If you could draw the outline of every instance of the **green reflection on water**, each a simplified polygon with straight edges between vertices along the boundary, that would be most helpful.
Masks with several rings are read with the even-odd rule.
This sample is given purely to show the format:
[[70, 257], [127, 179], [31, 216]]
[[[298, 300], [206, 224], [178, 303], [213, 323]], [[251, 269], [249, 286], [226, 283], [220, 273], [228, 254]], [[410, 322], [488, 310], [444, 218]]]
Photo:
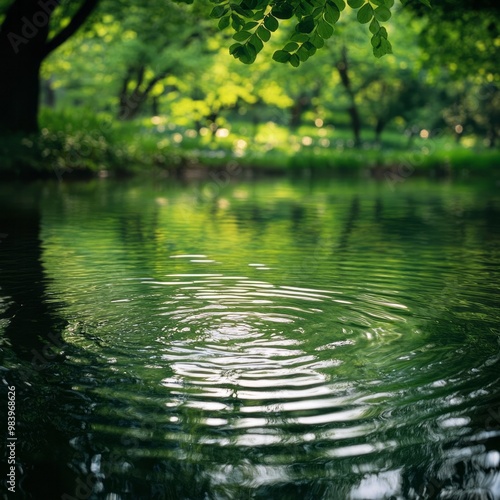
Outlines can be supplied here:
[[[63, 383], [71, 393], [64, 410], [82, 429], [62, 425], [72, 448], [62, 457], [76, 469], [95, 475], [95, 495], [116, 494], [135, 497], [202, 498], [368, 498], [368, 491], [379, 493], [369, 498], [429, 496], [431, 484], [455, 493], [472, 486], [495, 492], [495, 450], [499, 422], [490, 417], [498, 402], [499, 198], [494, 186], [407, 181], [395, 189], [385, 182], [324, 181], [305, 185], [283, 180], [237, 183], [209, 190], [206, 183], [183, 186], [174, 183], [112, 182], [44, 186], [40, 193], [42, 260], [45, 272], [45, 299], [67, 324], [63, 334], [67, 359], [49, 366], [38, 381], [49, 393]], [[81, 396], [86, 400], [78, 405], [71, 398]], [[49, 404], [48, 414], [62, 412]]]

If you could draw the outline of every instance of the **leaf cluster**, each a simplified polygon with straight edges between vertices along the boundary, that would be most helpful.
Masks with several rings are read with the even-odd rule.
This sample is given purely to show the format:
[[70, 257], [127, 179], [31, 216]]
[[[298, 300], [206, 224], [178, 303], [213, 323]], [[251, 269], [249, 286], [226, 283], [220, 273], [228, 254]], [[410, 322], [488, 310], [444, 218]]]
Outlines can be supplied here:
[[[282, 63], [288, 63], [295, 67], [306, 61], [325, 45], [325, 41], [334, 35], [335, 26], [346, 6], [346, 0], [211, 0], [214, 5], [210, 16], [218, 21], [219, 30], [232, 29], [234, 42], [229, 48], [229, 52], [237, 59], [246, 64], [252, 64], [265, 44], [280, 27], [283, 20], [293, 20], [293, 30], [285, 45], [273, 53], [273, 60]], [[349, 7], [357, 11], [356, 20], [362, 24], [369, 24], [373, 53], [377, 57], [392, 53], [392, 49], [387, 30], [380, 24], [390, 20], [395, 0], [347, 0]], [[429, 0], [418, 0], [423, 4], [430, 7]], [[194, 0], [176, 0], [190, 3]]]

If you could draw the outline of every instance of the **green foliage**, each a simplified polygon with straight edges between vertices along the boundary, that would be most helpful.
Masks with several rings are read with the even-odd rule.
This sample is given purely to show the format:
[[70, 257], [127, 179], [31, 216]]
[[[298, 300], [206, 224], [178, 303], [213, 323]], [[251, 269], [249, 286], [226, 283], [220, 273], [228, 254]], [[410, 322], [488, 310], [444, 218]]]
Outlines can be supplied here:
[[[311, 0], [300, 10], [301, 0], [214, 2], [210, 5], [170, 0], [148, 0], [125, 8], [121, 0], [102, 0], [99, 15], [46, 60], [42, 67], [42, 94], [47, 106], [54, 106], [55, 112], [42, 114], [41, 126], [46, 130], [42, 136], [2, 144], [4, 167], [14, 156], [35, 167], [92, 171], [119, 169], [121, 165], [168, 165], [194, 161], [212, 165], [231, 157], [238, 139], [249, 144], [240, 160], [264, 165], [269, 155], [313, 155], [338, 158], [350, 148], [349, 126], [352, 106], [357, 106], [363, 131], [360, 143], [361, 154], [374, 155], [372, 135], [387, 149], [386, 135], [396, 130], [418, 140], [419, 131], [442, 129], [465, 148], [498, 145], [500, 97], [496, 51], [499, 41], [495, 18], [480, 11], [447, 18], [441, 4], [419, 18], [410, 7], [397, 10], [392, 0]], [[121, 109], [123, 95], [129, 103], [141, 102], [132, 122], [101, 131], [96, 119], [104, 112], [111, 124]], [[307, 132], [314, 145], [309, 149], [296, 134], [301, 125], [317, 123], [335, 127], [336, 140], [325, 134], [322, 147], [312, 132]], [[272, 126], [280, 127], [279, 136], [269, 142], [260, 131], [272, 131]], [[393, 53], [388, 34], [398, 53], [377, 60], [370, 56]], [[335, 146], [339, 133], [344, 134], [342, 149]], [[246, 122], [246, 130], [233, 126], [238, 121]], [[218, 135], [220, 129], [231, 132], [226, 138]], [[235, 59], [226, 57], [228, 46]], [[311, 64], [301, 64], [315, 55]], [[394, 161], [389, 154], [383, 161]], [[351, 86], [345, 86], [346, 74]], [[403, 136], [403, 144], [412, 142]], [[296, 68], [291, 75], [289, 65]], [[44, 97], [52, 91], [52, 99]], [[242, 66], [241, 61], [254, 64]]]
[[46, 110], [42, 116], [43, 129], [40, 135], [28, 137], [10, 137], [0, 140], [0, 152], [2, 159], [0, 175], [27, 173], [38, 175], [62, 177], [87, 175], [135, 173], [157, 169], [175, 171], [190, 165], [212, 167], [222, 167], [230, 162], [261, 171], [284, 171], [312, 170], [325, 173], [342, 171], [347, 172], [385, 168], [395, 168], [401, 164], [410, 165], [419, 173], [459, 174], [462, 170], [473, 173], [486, 172], [500, 160], [500, 152], [460, 146], [449, 136], [426, 139], [417, 138], [411, 146], [403, 135], [392, 130], [388, 132], [382, 144], [378, 143], [370, 130], [364, 131], [368, 138], [362, 149], [354, 148], [349, 131], [340, 127], [328, 126], [321, 128], [310, 125], [302, 126], [292, 134], [287, 127], [265, 122], [254, 129], [249, 122], [234, 122], [228, 133], [215, 136], [195, 132], [192, 128], [176, 126], [173, 122], [158, 126], [147, 120], [112, 124], [111, 116], [103, 114], [96, 115], [90, 110], [79, 110], [56, 113]]
[[[274, 53], [273, 60], [282, 63], [289, 63], [296, 68], [311, 57], [334, 33], [334, 28], [341, 16], [341, 12], [346, 8], [345, 0], [233, 0], [211, 0], [215, 5], [209, 15], [218, 20], [219, 30], [231, 26], [234, 31], [233, 39], [236, 43], [232, 44], [229, 51], [235, 58], [246, 64], [252, 64], [272, 35], [280, 26], [280, 21], [293, 20], [293, 31], [289, 38], [293, 45], [289, 43]], [[391, 10], [394, 5], [394, 0], [347, 0], [350, 9], [357, 9], [357, 21], [361, 24], [370, 23], [371, 39], [373, 54], [377, 57], [392, 53], [392, 46], [388, 39], [388, 32], [379, 23], [388, 21], [391, 17]], [[419, 0], [425, 5], [430, 7], [429, 0]], [[176, 0], [182, 2], [186, 0]]]

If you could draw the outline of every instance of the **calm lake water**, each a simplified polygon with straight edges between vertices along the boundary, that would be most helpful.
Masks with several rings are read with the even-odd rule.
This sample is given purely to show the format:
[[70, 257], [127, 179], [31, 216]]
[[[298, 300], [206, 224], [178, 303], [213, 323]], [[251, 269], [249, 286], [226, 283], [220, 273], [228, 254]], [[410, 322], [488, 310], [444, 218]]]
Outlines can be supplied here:
[[500, 498], [500, 224], [500, 193], [495, 182], [436, 182], [409, 179], [392, 187], [387, 181], [269, 181], [175, 183], [171, 181], [99, 181], [69, 184], [2, 185], [0, 192], [3, 213], [0, 217], [2, 374], [5, 383], [16, 386], [16, 490], [21, 498], [162, 499], [405, 499], [428, 498], [473, 499]]

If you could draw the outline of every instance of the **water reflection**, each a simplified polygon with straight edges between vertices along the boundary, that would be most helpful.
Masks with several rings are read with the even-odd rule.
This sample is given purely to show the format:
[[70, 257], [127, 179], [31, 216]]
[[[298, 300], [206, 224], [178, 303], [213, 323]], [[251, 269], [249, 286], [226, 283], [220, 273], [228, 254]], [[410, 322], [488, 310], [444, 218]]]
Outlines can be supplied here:
[[[81, 479], [95, 498], [264, 498], [452, 498], [478, 491], [495, 496], [498, 492], [499, 393], [498, 294], [498, 227], [493, 223], [500, 206], [497, 194], [480, 186], [406, 185], [396, 192], [375, 184], [318, 185], [307, 189], [282, 182], [228, 187], [223, 200], [200, 201], [195, 189], [127, 183], [45, 187], [40, 220], [45, 297], [58, 304], [67, 359], [51, 367], [37, 384], [47, 392], [45, 414], [61, 431], [59, 439], [47, 437], [50, 445], [67, 449], [60, 457], [68, 468], [67, 483]], [[36, 468], [28, 450], [22, 453], [23, 464]], [[11, 369], [20, 351], [14, 346], [9, 352]], [[40, 417], [24, 408], [25, 417], [40, 421]], [[66, 418], [77, 425], [60, 423]]]

